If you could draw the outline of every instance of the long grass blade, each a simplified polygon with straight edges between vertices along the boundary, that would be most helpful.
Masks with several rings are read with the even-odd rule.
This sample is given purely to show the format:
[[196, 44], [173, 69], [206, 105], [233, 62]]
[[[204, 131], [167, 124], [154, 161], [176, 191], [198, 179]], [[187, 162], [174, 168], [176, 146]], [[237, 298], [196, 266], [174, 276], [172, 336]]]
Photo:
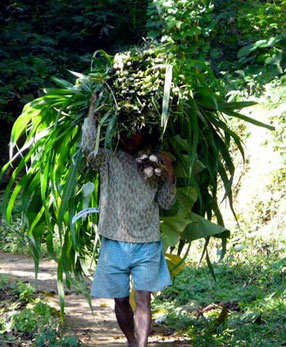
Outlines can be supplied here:
[[161, 126], [162, 128], [163, 126], [162, 137], [165, 132], [167, 127], [169, 116], [169, 109], [170, 97], [172, 78], [173, 69], [172, 65], [168, 64], [166, 67], [165, 79], [164, 88], [164, 92], [162, 106]]

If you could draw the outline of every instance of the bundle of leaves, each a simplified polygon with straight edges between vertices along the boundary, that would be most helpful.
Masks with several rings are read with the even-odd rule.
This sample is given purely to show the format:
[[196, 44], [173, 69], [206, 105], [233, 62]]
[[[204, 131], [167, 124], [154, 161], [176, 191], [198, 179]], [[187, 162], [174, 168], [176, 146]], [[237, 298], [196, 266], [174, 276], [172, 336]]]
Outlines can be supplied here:
[[[54, 78], [60, 89], [44, 88], [45, 95], [27, 104], [13, 127], [11, 135], [11, 159], [3, 169], [2, 174], [16, 159], [21, 158], [4, 193], [2, 207], [6, 220], [10, 222], [17, 197], [21, 200], [21, 209], [25, 229], [31, 244], [37, 272], [41, 253], [41, 242], [46, 242], [49, 253], [58, 263], [58, 286], [63, 316], [64, 298], [64, 272], [66, 286], [76, 285], [78, 289], [86, 292], [83, 275], [88, 273], [87, 259], [97, 256], [98, 237], [96, 229], [98, 215], [91, 215], [73, 225], [72, 218], [76, 213], [89, 206], [98, 206], [98, 176], [86, 167], [86, 161], [79, 145], [81, 138], [81, 126], [88, 113], [98, 119], [95, 153], [100, 146], [115, 149], [123, 131], [131, 132], [142, 129], [159, 129], [161, 136], [159, 148], [169, 152], [176, 158], [175, 165], [177, 180], [177, 200], [173, 208], [167, 212], [161, 211], [161, 229], [165, 252], [179, 243], [178, 254], [165, 253], [173, 276], [182, 269], [182, 263], [187, 254], [180, 255], [184, 244], [199, 238], [206, 238], [206, 246], [211, 235], [223, 238], [223, 254], [228, 233], [224, 226], [217, 200], [218, 179], [223, 182], [226, 196], [232, 201], [231, 187], [235, 168], [229, 153], [230, 147], [234, 142], [243, 156], [243, 149], [240, 138], [228, 127], [225, 116], [237, 117], [260, 126], [271, 127], [235, 111], [253, 103], [226, 103], [213, 86], [217, 84], [208, 66], [200, 61], [188, 60], [188, 69], [185, 61], [177, 58], [169, 44], [152, 44], [144, 48], [131, 50], [112, 57], [102, 50], [94, 55], [89, 75], [73, 73], [77, 78], [74, 85], [66, 81]], [[55, 241], [62, 245], [57, 253], [54, 249]], [[16, 147], [20, 139], [23, 144], [21, 148]], [[218, 224], [211, 222], [214, 217]]]
[[[174, 114], [180, 107], [180, 101], [189, 97], [190, 89], [184, 80], [184, 75], [173, 74], [173, 63], [174, 57], [172, 53], [168, 53], [167, 45], [163, 46], [150, 45], [143, 48], [135, 48], [122, 53], [117, 53], [113, 58], [102, 51], [96, 52], [94, 60], [97, 63], [92, 65], [92, 72], [87, 76], [76, 74], [79, 78], [77, 82], [79, 87], [83, 89], [88, 80], [91, 84], [95, 83], [95, 89], [96, 99], [94, 112], [99, 122], [99, 130], [102, 136], [98, 135], [98, 146], [100, 141], [103, 146], [112, 148], [116, 148], [122, 132], [129, 135], [135, 132], [143, 130], [151, 134], [154, 129], [159, 130], [163, 134], [166, 129], [169, 116], [170, 113]], [[103, 54], [105, 59], [101, 58]]]

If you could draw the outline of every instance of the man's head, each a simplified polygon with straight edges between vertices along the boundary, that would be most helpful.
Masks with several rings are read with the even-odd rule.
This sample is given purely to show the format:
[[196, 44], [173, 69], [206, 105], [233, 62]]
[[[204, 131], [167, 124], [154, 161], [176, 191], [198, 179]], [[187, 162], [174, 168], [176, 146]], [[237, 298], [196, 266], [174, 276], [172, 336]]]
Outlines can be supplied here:
[[128, 137], [125, 133], [121, 136], [120, 147], [122, 150], [131, 154], [135, 153], [143, 146], [144, 140], [143, 135], [140, 133], [136, 133]]
[[156, 149], [159, 145], [159, 135], [160, 134], [155, 131], [151, 133], [147, 132], [147, 130], [143, 130], [139, 132], [136, 132], [128, 137], [126, 133], [121, 134], [120, 147], [121, 149], [131, 154], [133, 154], [147, 147], [147, 148]]

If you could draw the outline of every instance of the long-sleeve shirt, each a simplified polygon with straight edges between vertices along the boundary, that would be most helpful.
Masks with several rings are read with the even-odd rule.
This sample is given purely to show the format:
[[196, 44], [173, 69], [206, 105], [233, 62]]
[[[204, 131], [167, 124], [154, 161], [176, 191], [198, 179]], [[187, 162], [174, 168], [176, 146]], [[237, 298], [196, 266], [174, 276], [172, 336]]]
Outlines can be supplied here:
[[86, 117], [83, 127], [82, 142], [82, 148], [84, 152], [89, 153], [88, 160], [91, 166], [100, 173], [100, 193], [99, 208], [100, 214], [98, 228], [99, 234], [107, 238], [120, 241], [140, 243], [159, 241], [160, 237], [159, 205], [165, 209], [169, 209], [175, 201], [176, 197], [176, 188], [175, 184], [171, 185], [165, 181], [159, 180], [156, 176], [146, 179], [143, 172], [138, 168], [135, 157], [126, 152], [119, 150], [115, 154], [110, 150], [100, 148], [96, 156], [93, 152], [96, 132], [95, 121]]

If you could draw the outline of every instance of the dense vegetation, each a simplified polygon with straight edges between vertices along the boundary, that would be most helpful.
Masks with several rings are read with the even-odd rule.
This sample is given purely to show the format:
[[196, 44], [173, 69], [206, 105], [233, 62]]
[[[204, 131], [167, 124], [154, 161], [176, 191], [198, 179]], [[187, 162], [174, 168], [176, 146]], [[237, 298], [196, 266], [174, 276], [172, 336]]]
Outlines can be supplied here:
[[[286, 244], [285, 239], [286, 221], [284, 217], [285, 201], [286, 154], [284, 145], [286, 137], [285, 116], [286, 87], [266, 85], [267, 93], [258, 98], [259, 105], [253, 107], [253, 113], [273, 120], [276, 128], [275, 132], [264, 132], [264, 137], [260, 142], [259, 147], [263, 157], [263, 164], [258, 168], [253, 159], [261, 161], [261, 155], [255, 153], [253, 142], [259, 141], [256, 136], [255, 129], [243, 128], [244, 140], [249, 147], [246, 154], [248, 163], [243, 171], [242, 182], [234, 197], [234, 204], [239, 222], [239, 226], [228, 217], [227, 225], [232, 225], [227, 254], [223, 262], [213, 263], [217, 281], [213, 281], [205, 263], [198, 265], [202, 243], [193, 244], [188, 264], [180, 275], [175, 278], [173, 286], [165, 290], [154, 302], [154, 316], [159, 321], [163, 321], [166, 326], [175, 328], [188, 336], [194, 346], [284, 346], [286, 339], [285, 331], [286, 267]], [[215, 241], [210, 244], [210, 259], [216, 259], [218, 246]], [[268, 116], [274, 109], [276, 116]], [[266, 162], [270, 166], [265, 170]]]
[[[80, 188], [84, 182], [91, 180], [89, 172], [78, 180], [78, 186], [71, 185], [83, 163], [77, 151], [77, 143], [80, 137], [79, 126], [89, 107], [89, 99], [107, 64], [103, 63], [103, 51], [93, 56], [94, 50], [103, 49], [110, 55], [116, 52], [136, 52], [130, 45], [137, 45], [139, 53], [155, 42], [160, 52], [155, 53], [149, 63], [159, 66], [161, 58], [174, 65], [175, 82], [182, 87], [181, 76], [187, 76], [190, 93], [187, 106], [180, 103], [181, 120], [191, 107], [196, 119], [180, 128], [177, 124], [170, 128], [173, 134], [180, 129], [188, 129], [189, 137], [177, 138], [176, 148], [180, 159], [176, 174], [192, 167], [192, 190], [187, 198], [182, 194], [182, 200], [193, 207], [198, 216], [176, 251], [181, 252], [185, 242], [225, 231], [217, 200], [217, 194], [221, 184], [232, 202], [231, 186], [236, 163], [235, 146], [244, 155], [241, 138], [245, 138], [245, 124], [235, 121], [235, 117], [261, 124], [233, 111], [248, 104], [234, 103], [263, 96], [270, 84], [277, 104], [281, 103], [285, 89], [285, 40], [286, 6], [285, 0], [269, 1], [209, 1], [205, 0], [183, 1], [129, 1], [125, 1], [119, 5], [117, 1], [63, 1], [32, 4], [24, 1], [1, 5], [0, 38], [5, 44], [0, 48], [2, 74], [0, 88], [1, 159], [6, 158], [7, 131], [21, 111], [24, 104], [40, 96], [23, 110], [24, 123], [19, 122], [11, 139], [16, 140], [24, 133], [32, 138], [39, 131], [52, 128], [55, 136], [38, 143], [34, 151], [25, 155], [4, 197], [4, 206], [9, 221], [18, 194], [26, 186], [26, 191], [21, 197], [28, 238], [23, 237], [22, 229], [17, 237], [18, 227], [10, 229], [5, 226], [0, 239], [0, 244], [12, 251], [23, 246], [31, 248], [37, 264], [41, 255], [40, 246], [45, 239], [47, 252], [59, 261], [59, 291], [63, 291], [63, 271], [86, 271], [85, 257], [95, 252], [91, 241], [96, 236], [93, 227], [87, 219], [70, 231], [70, 216], [89, 202], [96, 206], [97, 200]], [[285, 295], [284, 259], [276, 252], [268, 259], [269, 251], [257, 254], [241, 249], [245, 258], [251, 258], [242, 269], [243, 257], [232, 248], [224, 265], [215, 264], [213, 270], [220, 285], [211, 284], [203, 268], [198, 272], [188, 268], [156, 302], [159, 308], [171, 302], [171, 310], [166, 322], [186, 331], [194, 344], [204, 346], [206, 342], [216, 345], [249, 345], [253, 340], [256, 345], [279, 345], [283, 321], [281, 298]], [[247, 232], [254, 221], [258, 226], [272, 218], [271, 210], [277, 209], [284, 193], [280, 190], [277, 206], [268, 201], [260, 201], [243, 227], [245, 231], [242, 241], [252, 247], [275, 248], [275, 244], [267, 245], [260, 239], [256, 243], [249, 240]], [[186, 228], [186, 215], [179, 214], [180, 224], [171, 223], [165, 230], [170, 246], [176, 245], [179, 239], [173, 232], [176, 226], [181, 236]], [[275, 123], [278, 149], [282, 148], [284, 113], [278, 118], [256, 120]], [[21, 178], [21, 171], [30, 161], [30, 155], [46, 156], [44, 161], [36, 161], [29, 174]], [[251, 269], [259, 269], [273, 294], [261, 288], [261, 281]], [[251, 279], [245, 286], [251, 294], [243, 298], [234, 286], [243, 286], [248, 275]], [[280, 167], [273, 176], [277, 186], [281, 186], [285, 172]], [[218, 232], [213, 231], [213, 224], [207, 229], [203, 216], [222, 225]], [[161, 92], [159, 106], [166, 95], [166, 82], [154, 86]], [[68, 115], [68, 126], [76, 131], [68, 133], [63, 131], [67, 123], [62, 122], [61, 114]], [[9, 191], [18, 173], [20, 180], [16, 179], [17, 187], [11, 198]], [[132, 88], [127, 76], [121, 77], [126, 90]], [[121, 97], [124, 105], [123, 87], [116, 90], [116, 100]], [[116, 115], [109, 114], [105, 119], [107, 129]], [[67, 158], [73, 159], [71, 167], [60, 168]], [[133, 101], [127, 113], [137, 112], [138, 106]], [[80, 71], [75, 82], [67, 70]], [[277, 324], [269, 317], [272, 307], [276, 313]], [[206, 286], [218, 296], [204, 295]], [[179, 210], [177, 205], [168, 217], [173, 218]], [[105, 93], [106, 99], [112, 104], [113, 94]], [[54, 229], [55, 219], [58, 223], [60, 239]], [[169, 115], [163, 111], [163, 122], [167, 124]], [[27, 129], [32, 113], [37, 116]], [[60, 152], [50, 151], [61, 143]], [[84, 235], [79, 231], [82, 226], [89, 231]], [[50, 167], [56, 168], [53, 175], [49, 177]], [[187, 164], [183, 164], [185, 154], [189, 155]], [[44, 200], [52, 202], [44, 206], [39, 203]], [[222, 113], [233, 117], [225, 121]], [[201, 244], [199, 250], [205, 253], [207, 249]], [[174, 254], [172, 261], [182, 264]], [[167, 104], [175, 103], [172, 94]], [[209, 317], [205, 309], [211, 303]], [[76, 194], [76, 201], [71, 201], [72, 194]], [[141, 36], [150, 37], [142, 43]], [[53, 75], [63, 78], [50, 80]], [[66, 143], [73, 143], [66, 151]], [[42, 86], [53, 87], [43, 91]], [[43, 145], [48, 144], [46, 150], [42, 152]], [[207, 262], [210, 267], [210, 259], [207, 252]], [[195, 309], [190, 308], [192, 299]], [[56, 201], [52, 201], [52, 196], [57, 196]], [[285, 251], [284, 245], [278, 250]], [[111, 70], [114, 62], [109, 62]], [[234, 328], [239, 325], [240, 332]], [[273, 340], [269, 337], [273, 331]], [[192, 285], [197, 280], [199, 285]], [[13, 241], [9, 246], [7, 240]]]
[[212, 345], [216, 347], [225, 346], [282, 346], [286, 339], [285, 328], [285, 288], [286, 280], [285, 276], [286, 262], [284, 255], [286, 248], [283, 238], [266, 241], [259, 237], [254, 238], [247, 235], [240, 235], [238, 244], [233, 243], [229, 250], [226, 261], [222, 264], [216, 263], [215, 268], [217, 283], [211, 279], [207, 268], [203, 266], [197, 269], [197, 261], [191, 261], [182, 273], [176, 277], [173, 286], [165, 290], [160, 296], [156, 298], [153, 305], [155, 318], [164, 322], [164, 324], [188, 335], [192, 346], [207, 346]]
[[[42, 94], [42, 86], [52, 85], [50, 78], [53, 74], [66, 79], [69, 75], [67, 70], [86, 72], [89, 68], [91, 55], [100, 47], [111, 53], [118, 51], [123, 47], [138, 43], [149, 31], [149, 36], [156, 37], [162, 33], [166, 35], [173, 33], [180, 36], [181, 44], [178, 49], [192, 54], [193, 58], [207, 58], [218, 76], [223, 74], [227, 86], [235, 96], [245, 88], [251, 93], [260, 91], [265, 82], [282, 73], [285, 63], [283, 52], [285, 48], [285, 0], [279, 0], [274, 2], [256, 1], [203, 1], [190, 2], [176, 1], [151, 1], [143, 0], [134, 2], [129, 0], [118, 1], [62, 1], [54, 1], [37, 2], [32, 4], [28, 1], [4, 2], [0, 3], [0, 39], [1, 43], [0, 56], [1, 79], [0, 88], [0, 122], [1, 127], [0, 158], [2, 165], [7, 159], [7, 144], [9, 140], [9, 131], [15, 119], [19, 115], [24, 104]], [[159, 20], [157, 8], [161, 3], [165, 5], [159, 14], [163, 20]], [[196, 44], [188, 45], [188, 40], [195, 38]], [[188, 17], [188, 22], [183, 20]]]
[[33, 345], [38, 347], [43, 346], [63, 346], [76, 347], [82, 345], [75, 336], [60, 336], [59, 329], [59, 316], [57, 311], [47, 303], [46, 297], [35, 294], [34, 289], [31, 285], [20, 281], [16, 282], [12, 282], [4, 276], [0, 276], [0, 297], [1, 301], [0, 314], [0, 344], [3, 346], [11, 345], [18, 346], [29, 344], [33, 341]]
[[7, 144], [9, 140], [9, 131], [14, 121], [25, 104], [41, 94], [43, 86], [52, 85], [50, 77], [54, 75], [65, 78], [69, 75], [68, 70], [81, 71], [88, 70], [92, 55], [97, 49], [102, 48], [112, 52], [117, 51], [120, 47], [136, 43], [140, 40], [142, 35], [145, 31], [146, 12], [147, 0], [134, 1], [126, 0], [120, 2], [111, 0], [85, 1], [74, 0], [70, 1], [48, 1], [43, 2], [37, 1], [32, 3], [28, 1], [6, 1], [0, 3], [0, 67], [1, 71], [0, 86], [0, 126], [1, 130], [0, 155], [1, 165], [7, 160]]

